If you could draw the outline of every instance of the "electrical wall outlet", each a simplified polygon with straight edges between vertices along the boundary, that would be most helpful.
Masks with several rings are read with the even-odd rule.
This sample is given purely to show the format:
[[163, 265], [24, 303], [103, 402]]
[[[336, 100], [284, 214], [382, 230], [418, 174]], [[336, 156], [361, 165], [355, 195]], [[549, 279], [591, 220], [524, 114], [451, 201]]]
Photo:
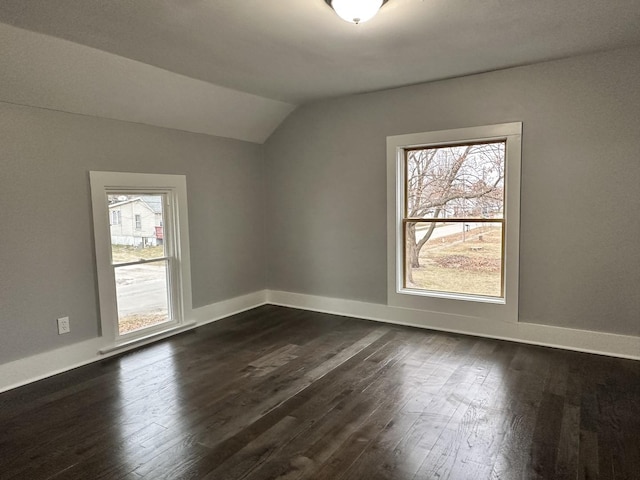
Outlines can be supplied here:
[[57, 319], [58, 331], [59, 335], [70, 333], [70, 324], [69, 317], [62, 317]]

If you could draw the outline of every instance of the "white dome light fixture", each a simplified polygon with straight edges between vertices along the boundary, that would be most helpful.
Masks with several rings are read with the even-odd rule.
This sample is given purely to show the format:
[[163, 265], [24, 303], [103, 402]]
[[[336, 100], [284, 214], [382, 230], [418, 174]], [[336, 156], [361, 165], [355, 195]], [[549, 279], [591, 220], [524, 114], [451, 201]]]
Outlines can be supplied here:
[[367, 21], [374, 17], [383, 4], [387, 2], [387, 0], [325, 0], [344, 21], [356, 24], [362, 23]]

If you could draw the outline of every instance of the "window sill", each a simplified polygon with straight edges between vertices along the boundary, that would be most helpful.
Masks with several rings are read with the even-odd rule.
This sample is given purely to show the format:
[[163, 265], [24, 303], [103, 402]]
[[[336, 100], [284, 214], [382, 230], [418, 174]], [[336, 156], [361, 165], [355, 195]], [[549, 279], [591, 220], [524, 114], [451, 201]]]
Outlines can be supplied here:
[[117, 353], [122, 352], [160, 340], [176, 334], [185, 332], [194, 328], [197, 326], [196, 322], [192, 322], [181, 325], [133, 339], [111, 346], [100, 349], [98, 353], [102, 355]]
[[450, 293], [412, 289], [407, 288], [405, 289], [401, 289], [397, 292], [402, 295], [438, 298], [472, 302], [496, 304], [505, 304], [506, 302], [504, 298], [479, 295]]

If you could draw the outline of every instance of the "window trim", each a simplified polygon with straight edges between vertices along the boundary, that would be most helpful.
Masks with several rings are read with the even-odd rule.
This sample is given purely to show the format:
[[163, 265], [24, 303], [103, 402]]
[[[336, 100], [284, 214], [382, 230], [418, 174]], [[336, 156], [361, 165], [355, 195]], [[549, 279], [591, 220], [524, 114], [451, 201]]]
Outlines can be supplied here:
[[[387, 161], [388, 277], [387, 303], [392, 306], [501, 321], [518, 322], [519, 237], [521, 152], [522, 122], [512, 122], [500, 124], [393, 136], [387, 137]], [[405, 152], [416, 148], [448, 146], [454, 144], [487, 143], [502, 140], [506, 142], [505, 164], [504, 243], [504, 298], [426, 291], [404, 288], [404, 235], [403, 228], [405, 189]]]
[[[192, 319], [192, 302], [186, 177], [182, 175], [150, 174], [90, 171], [90, 178], [98, 286], [101, 327], [101, 354], [156, 336], [162, 336], [168, 332], [185, 328]], [[117, 325], [118, 318], [114, 269], [111, 259], [110, 224], [107, 194], [134, 189], [151, 193], [168, 193], [171, 198], [168, 207], [170, 211], [164, 229], [170, 228], [174, 238], [173, 252], [175, 266], [170, 264], [173, 282], [167, 286], [170, 291], [172, 320], [155, 326], [125, 335], [119, 335]]]

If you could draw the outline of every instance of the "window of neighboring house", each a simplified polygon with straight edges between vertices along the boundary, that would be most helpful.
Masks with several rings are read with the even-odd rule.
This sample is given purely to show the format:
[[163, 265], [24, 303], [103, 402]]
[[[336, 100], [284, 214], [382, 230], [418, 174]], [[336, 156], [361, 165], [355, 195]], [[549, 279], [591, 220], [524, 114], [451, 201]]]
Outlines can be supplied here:
[[520, 157], [521, 123], [506, 124], [388, 137], [389, 173], [389, 224], [394, 230], [390, 231], [389, 272], [389, 304], [413, 308], [435, 309], [445, 312], [465, 312], [470, 306], [458, 306], [462, 301], [488, 305], [484, 309], [489, 312], [508, 304], [501, 317], [517, 318]]
[[[190, 268], [185, 176], [102, 172], [90, 172], [91, 184], [103, 344], [103, 352], [128, 344], [189, 326], [184, 323], [190, 316], [191, 306]], [[108, 206], [124, 196], [130, 198], [145, 195], [155, 201], [164, 225], [163, 238], [161, 242], [153, 242], [141, 249], [137, 244], [132, 232], [122, 231], [112, 235], [108, 227], [109, 217]], [[136, 229], [141, 229], [141, 215], [134, 215]], [[111, 222], [115, 218], [112, 211]]]
[[121, 214], [120, 210], [115, 210], [111, 211], [111, 224], [113, 225], [117, 225], [121, 224]]

